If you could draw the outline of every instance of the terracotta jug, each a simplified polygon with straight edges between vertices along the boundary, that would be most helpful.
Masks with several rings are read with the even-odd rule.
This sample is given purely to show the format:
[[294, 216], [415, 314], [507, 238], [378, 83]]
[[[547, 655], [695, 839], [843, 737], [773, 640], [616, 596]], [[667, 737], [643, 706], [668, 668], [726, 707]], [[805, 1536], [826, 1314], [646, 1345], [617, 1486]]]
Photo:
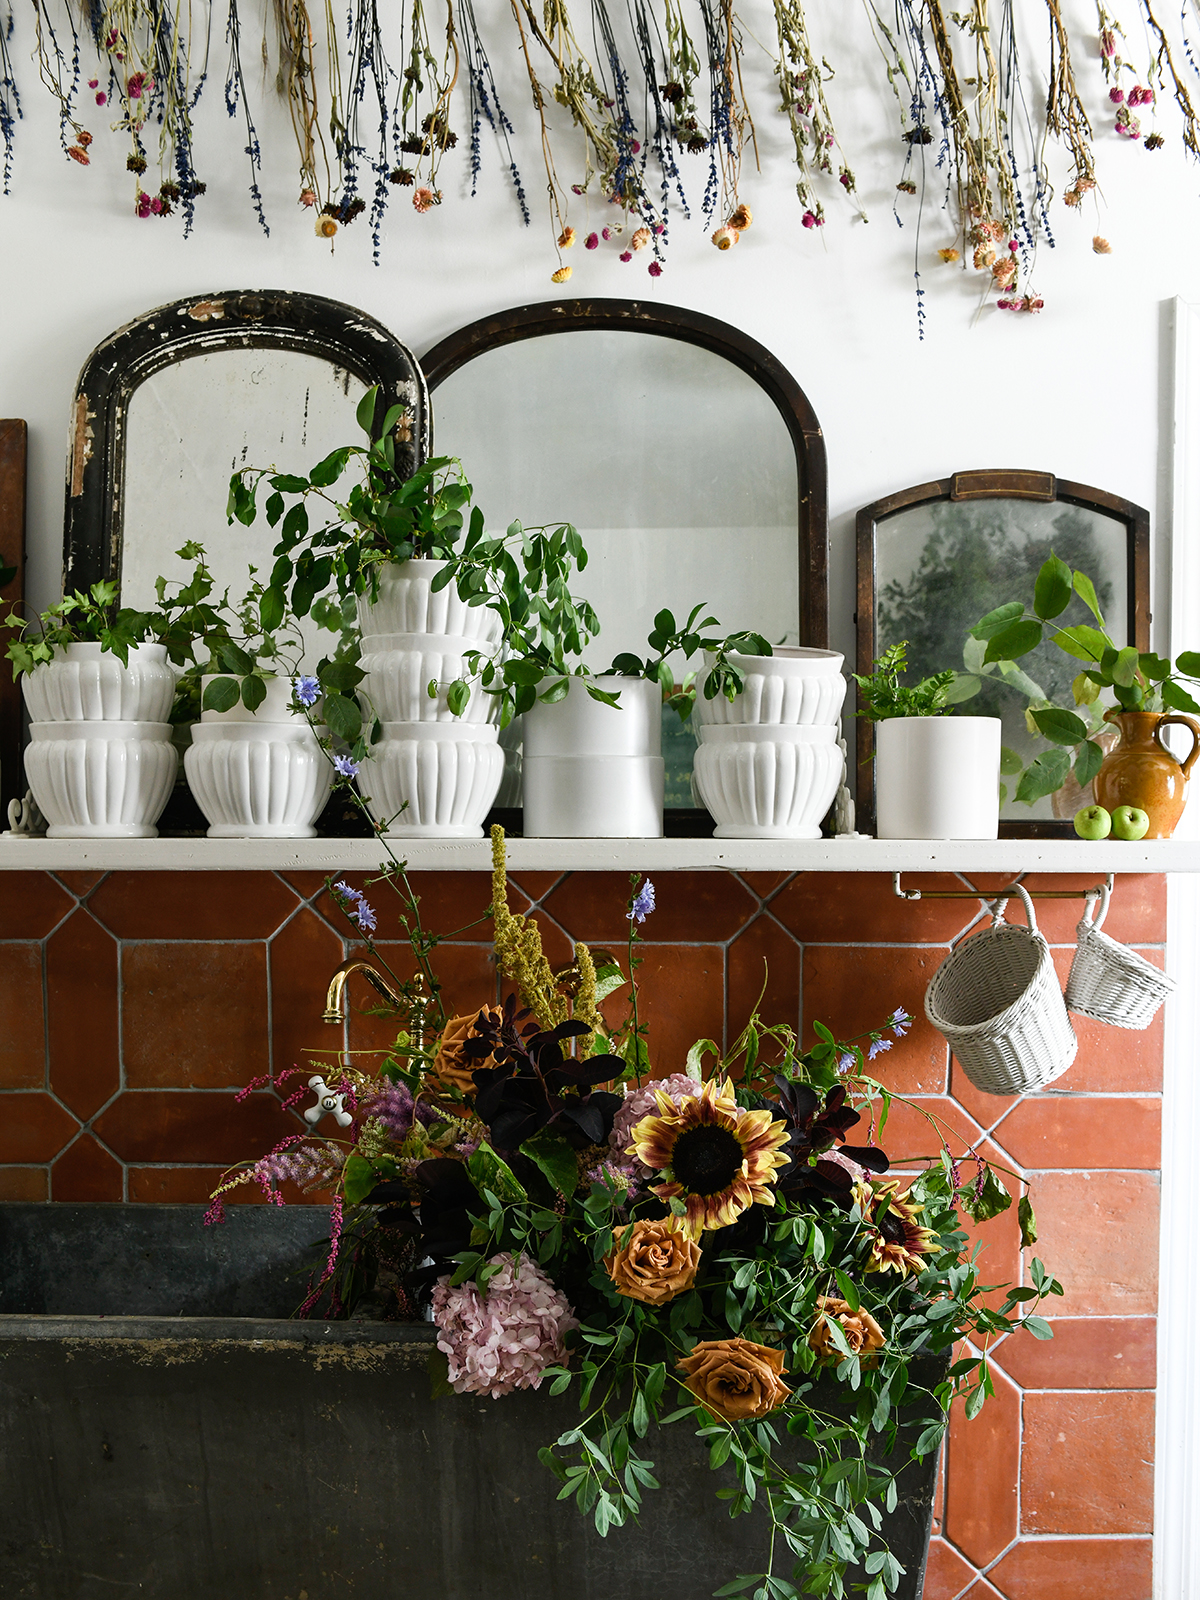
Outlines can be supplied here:
[[[1176, 713], [1122, 712], [1113, 707], [1105, 715], [1105, 720], [1118, 726], [1121, 736], [1118, 746], [1106, 757], [1094, 781], [1095, 801], [1109, 811], [1121, 806], [1132, 806], [1145, 811], [1151, 820], [1147, 839], [1170, 837], [1183, 811], [1187, 795], [1187, 779], [1200, 751], [1200, 723], [1191, 717]], [[1182, 763], [1162, 744], [1161, 729], [1171, 723], [1183, 724], [1192, 731], [1193, 747]]]

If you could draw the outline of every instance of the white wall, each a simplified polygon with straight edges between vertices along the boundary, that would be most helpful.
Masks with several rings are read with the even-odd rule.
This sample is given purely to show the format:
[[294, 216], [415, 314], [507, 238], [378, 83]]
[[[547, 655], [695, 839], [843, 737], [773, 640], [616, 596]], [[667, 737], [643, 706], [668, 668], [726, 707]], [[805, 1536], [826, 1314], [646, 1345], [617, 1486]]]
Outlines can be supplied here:
[[[196, 234], [185, 242], [176, 218], [137, 220], [120, 140], [92, 117], [94, 164], [85, 170], [61, 156], [49, 99], [37, 84], [26, 12], [19, 9], [12, 51], [25, 94], [11, 197], [0, 199], [0, 413], [30, 422], [30, 592], [38, 606], [58, 592], [67, 405], [78, 370], [94, 345], [125, 320], [174, 297], [217, 289], [279, 287], [329, 294], [371, 311], [419, 354], [451, 330], [490, 311], [568, 293], [635, 297], [688, 306], [738, 325], [773, 350], [804, 387], [825, 430], [829, 453], [834, 641], [852, 647], [853, 511], [892, 489], [970, 467], [1000, 465], [1043, 469], [1109, 489], [1151, 508], [1158, 526], [1168, 502], [1161, 489], [1170, 377], [1167, 301], [1200, 298], [1200, 174], [1178, 154], [1175, 119], [1162, 116], [1169, 147], [1154, 154], [1116, 139], [1095, 58], [1075, 63], [1098, 130], [1101, 213], [1052, 208], [1059, 248], [1041, 251], [1034, 281], [1047, 306], [1038, 317], [978, 310], [977, 277], [940, 265], [934, 252], [951, 237], [933, 209], [921, 235], [928, 332], [917, 342], [913, 293], [913, 228], [898, 230], [890, 212], [900, 163], [895, 110], [861, 12], [842, 0], [811, 0], [810, 29], [839, 72], [828, 93], [871, 220], [865, 227], [831, 185], [824, 230], [803, 230], [789, 174], [785, 128], [773, 116], [763, 57], [749, 60], [764, 171], [756, 176], [748, 159], [742, 189], [756, 220], [735, 250], [718, 254], [697, 224], [679, 223], [662, 278], [650, 279], [640, 257], [626, 267], [612, 253], [573, 251], [574, 279], [564, 292], [549, 282], [556, 263], [544, 214], [523, 229], [496, 150], [485, 133], [485, 196], [467, 199], [465, 138], [443, 167], [444, 206], [418, 217], [400, 194], [386, 230], [382, 267], [373, 267], [365, 218], [338, 237], [335, 254], [313, 235], [311, 213], [297, 209], [286, 114], [262, 92], [256, 114], [270, 166], [263, 185], [272, 236], [261, 236], [246, 196], [241, 126], [227, 122], [215, 74], [200, 104], [198, 168], [211, 191], [198, 202]], [[511, 30], [487, 25], [488, 5], [477, 7], [515, 119], [528, 130], [529, 112], [501, 49]], [[527, 191], [535, 207], [542, 189], [533, 138], [517, 144]], [[744, 0], [740, 8], [752, 31], [769, 36], [767, 0]], [[1085, 41], [1095, 20], [1080, 0], [1070, 8]], [[1041, 28], [1045, 7], [1020, 0], [1023, 23]], [[1092, 254], [1093, 232], [1112, 241], [1111, 257]], [[1043, 93], [1031, 77], [1031, 103]]]

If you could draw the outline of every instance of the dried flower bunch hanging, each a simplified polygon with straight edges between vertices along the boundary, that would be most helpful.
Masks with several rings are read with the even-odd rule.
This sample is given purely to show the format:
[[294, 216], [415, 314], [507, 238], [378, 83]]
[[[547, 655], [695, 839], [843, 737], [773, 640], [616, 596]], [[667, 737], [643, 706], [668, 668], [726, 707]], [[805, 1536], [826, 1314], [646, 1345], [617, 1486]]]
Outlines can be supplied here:
[[[853, 165], [834, 127], [836, 83], [829, 49], [876, 45], [899, 109], [900, 161], [894, 208], [897, 223], [913, 226], [919, 321], [924, 317], [922, 217], [952, 230], [927, 253], [970, 274], [999, 309], [1030, 312], [1043, 306], [1032, 282], [1037, 248], [1055, 244], [1052, 207], [1096, 203], [1096, 130], [1155, 152], [1173, 135], [1157, 119], [1169, 102], [1184, 150], [1200, 160], [1200, 132], [1195, 103], [1200, 57], [1190, 9], [1164, 19], [1158, 0], [1122, 0], [1141, 23], [1147, 59], [1131, 63], [1124, 24], [1105, 4], [1096, 4], [1097, 37], [1074, 35], [1061, 0], [966, 0], [954, 11], [941, 0], [866, 0], [860, 40], [846, 26], [835, 40], [818, 38], [800, 0], [517, 0], [487, 7], [481, 23], [473, 0], [351, 0], [347, 13], [306, 0], [271, 0], [265, 17], [244, 18], [235, 0], [215, 19], [208, 0], [97, 0], [78, 24], [64, 0], [33, 0], [33, 42], [41, 84], [56, 101], [64, 157], [78, 168], [97, 162], [98, 121], [126, 141], [137, 217], [180, 215], [188, 232], [205, 185], [197, 175], [194, 114], [222, 22], [227, 49], [225, 108], [241, 125], [254, 213], [268, 229], [260, 183], [262, 152], [244, 59], [245, 26], [260, 27], [267, 78], [288, 108], [297, 149], [297, 202], [312, 213], [317, 237], [330, 240], [366, 212], [377, 262], [389, 202], [401, 196], [417, 216], [429, 214], [468, 185], [475, 195], [487, 171], [485, 128], [494, 138], [523, 223], [534, 217], [522, 170], [524, 137], [536, 135], [558, 284], [572, 278], [578, 243], [661, 275], [674, 220], [700, 218], [719, 252], [731, 251], [753, 221], [743, 173], [760, 162], [754, 119], [784, 118], [792, 148], [801, 221], [815, 240], [840, 198], [844, 216], [865, 218]], [[21, 110], [11, 16], [0, 30], [0, 128], [7, 191]], [[527, 105], [502, 104], [491, 60], [502, 55], [523, 73]], [[753, 108], [747, 86], [762, 55], [771, 63], [777, 97]], [[1018, 34], [1045, 42], [1033, 71], [1018, 49]], [[1094, 253], [1109, 254], [1112, 245], [1096, 230]]]
[[[771, 1520], [764, 1567], [717, 1590], [774, 1600], [844, 1593], [848, 1566], [865, 1561], [871, 1600], [894, 1594], [904, 1570], [887, 1545], [904, 1469], [939, 1449], [952, 1399], [960, 1393], [972, 1418], [992, 1392], [990, 1342], [1015, 1330], [1051, 1337], [1038, 1302], [1063, 1291], [1037, 1259], [1001, 1302], [982, 1281], [959, 1216], [985, 1221], [1013, 1204], [1001, 1177], [973, 1148], [952, 1154], [953, 1133], [911, 1101], [929, 1128], [929, 1153], [905, 1152], [908, 1176], [897, 1179], [879, 1142], [894, 1096], [871, 1073], [913, 1021], [902, 1008], [854, 1040], [841, 1041], [819, 1023], [808, 1051], [790, 1027], [753, 1017], [729, 1050], [699, 1039], [683, 1060], [659, 1061], [637, 1014], [637, 930], [655, 911], [654, 885], [632, 875], [625, 962], [577, 944], [573, 966], [555, 974], [544, 957], [536, 924], [509, 911], [503, 832], [494, 828], [493, 927], [503, 990], [428, 1032], [405, 1000], [393, 1049], [339, 1057], [309, 1081], [318, 1102], [269, 1155], [230, 1174], [213, 1198], [212, 1221], [237, 1183], [253, 1180], [278, 1205], [282, 1182], [331, 1199], [331, 1241], [299, 1313], [420, 1321], [427, 1307], [437, 1329], [434, 1392], [498, 1399], [544, 1386], [578, 1396], [580, 1421], [539, 1456], [602, 1535], [634, 1520], [658, 1483], [654, 1458], [660, 1427], [685, 1426], [707, 1446], [731, 1515], [765, 1506]], [[340, 881], [329, 888], [374, 962], [387, 963], [373, 936], [378, 919], [364, 892]], [[426, 964], [437, 939], [424, 932], [402, 866], [377, 878], [399, 892], [413, 951]], [[1033, 1212], [1025, 1195], [1017, 1208], [1023, 1245], [1036, 1241]], [[975, 1352], [951, 1364], [952, 1346], [967, 1335]], [[318, 1125], [329, 1110], [342, 1126], [324, 1136]]]

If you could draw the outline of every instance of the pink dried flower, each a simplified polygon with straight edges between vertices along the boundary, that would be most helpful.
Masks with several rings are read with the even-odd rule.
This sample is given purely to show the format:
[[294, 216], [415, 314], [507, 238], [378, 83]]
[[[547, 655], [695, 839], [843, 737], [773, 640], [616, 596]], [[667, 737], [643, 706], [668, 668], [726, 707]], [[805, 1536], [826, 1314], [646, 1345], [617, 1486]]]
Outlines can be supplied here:
[[424, 214], [440, 201], [440, 196], [427, 187], [422, 187], [415, 190], [412, 199], [413, 208], [419, 213]]
[[585, 239], [585, 249], [589, 250], [593, 250], [598, 247], [599, 239], [597, 233], [591, 232]]
[[656, 278], [662, 275], [662, 265], [657, 261], [652, 261], [648, 268], [649, 275]]
[[622, 262], [627, 263], [632, 260], [632, 251], [626, 250], [620, 253], [619, 260]]
[[95, 102], [98, 106], [102, 106], [106, 104], [108, 98], [106, 93], [102, 91], [96, 93], [95, 98]]
[[98, 87], [98, 78], [93, 78], [87, 81], [88, 87], [93, 90]]
[[1101, 32], [1100, 38], [1101, 52], [1102, 57], [1109, 59], [1115, 56], [1116, 48], [1115, 36], [1112, 30], [1106, 29]]
[[145, 73], [135, 73], [130, 76], [127, 85], [127, 92], [130, 99], [137, 99], [141, 97], [146, 84]]
[[500, 1266], [482, 1295], [472, 1280], [452, 1289], [448, 1276], [439, 1279], [432, 1296], [434, 1319], [439, 1331], [438, 1347], [448, 1358], [450, 1383], [456, 1392], [502, 1397], [516, 1390], [539, 1388], [546, 1367], [565, 1360], [564, 1335], [579, 1325], [564, 1295], [528, 1256], [504, 1253], [491, 1258], [490, 1264]]
[[381, 1080], [375, 1090], [364, 1096], [356, 1109], [360, 1115], [376, 1119], [394, 1139], [402, 1140], [412, 1127], [414, 1115], [414, 1100], [412, 1094], [404, 1083]]
[[[1109, 98], [1111, 102], [1118, 105], [1123, 103], [1125, 99], [1124, 91], [1118, 87], [1112, 87], [1109, 92]], [[1133, 99], [1131, 93], [1131, 103], [1137, 103]]]
[[606, 241], [611, 238], [611, 231], [609, 227], [603, 227], [601, 236]]

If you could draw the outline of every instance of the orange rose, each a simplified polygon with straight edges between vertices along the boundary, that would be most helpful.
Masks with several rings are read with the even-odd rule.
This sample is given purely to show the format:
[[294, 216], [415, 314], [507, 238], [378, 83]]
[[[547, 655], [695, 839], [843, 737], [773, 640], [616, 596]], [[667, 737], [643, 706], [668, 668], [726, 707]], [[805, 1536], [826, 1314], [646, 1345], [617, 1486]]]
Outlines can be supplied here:
[[873, 1366], [878, 1360], [877, 1352], [886, 1344], [883, 1332], [874, 1318], [862, 1308], [855, 1313], [846, 1301], [836, 1297], [820, 1296], [817, 1303], [817, 1318], [809, 1334], [808, 1343], [822, 1361], [842, 1360], [842, 1353], [834, 1342], [826, 1316], [838, 1323], [852, 1352], [858, 1355], [863, 1366]]
[[696, 1242], [683, 1236], [672, 1219], [655, 1221], [638, 1221], [632, 1224], [627, 1243], [615, 1247], [605, 1258], [604, 1265], [619, 1294], [652, 1305], [665, 1305], [692, 1287], [701, 1258], [701, 1250]]
[[678, 1366], [686, 1375], [686, 1386], [705, 1409], [720, 1420], [734, 1422], [762, 1417], [784, 1402], [791, 1392], [781, 1381], [784, 1359], [782, 1351], [738, 1338], [697, 1343], [690, 1355], [679, 1361]]
[[[468, 1039], [474, 1036], [479, 1012], [468, 1015], [453, 1017], [446, 1023], [431, 1070], [431, 1075], [445, 1088], [456, 1088], [465, 1095], [474, 1092], [472, 1073], [494, 1065], [494, 1057], [467, 1059], [462, 1048]], [[500, 1013], [496, 1008], [484, 1007], [484, 1012], [494, 1021], [500, 1021]]]

